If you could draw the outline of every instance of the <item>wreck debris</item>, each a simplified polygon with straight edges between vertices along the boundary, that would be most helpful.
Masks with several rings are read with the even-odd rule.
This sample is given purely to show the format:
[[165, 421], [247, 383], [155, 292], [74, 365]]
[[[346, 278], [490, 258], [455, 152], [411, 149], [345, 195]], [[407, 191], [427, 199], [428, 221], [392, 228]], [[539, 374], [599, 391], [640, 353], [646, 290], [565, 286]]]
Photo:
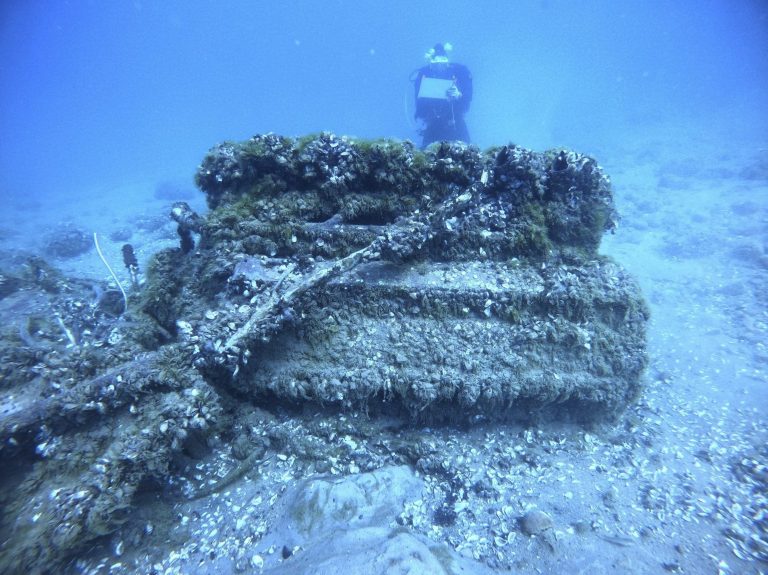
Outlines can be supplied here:
[[180, 238], [180, 246], [183, 253], [188, 253], [195, 247], [194, 238], [192, 234], [200, 232], [200, 227], [201, 217], [185, 202], [175, 202], [172, 207], [171, 214], [171, 218], [178, 223], [177, 232]]
[[139, 264], [132, 245], [130, 244], [124, 244], [122, 248], [123, 260], [124, 264], [130, 275], [132, 284], [134, 288], [139, 288]]
[[[566, 151], [536, 153], [511, 145], [482, 152], [464, 144], [440, 144], [422, 153], [406, 142], [364, 142], [325, 133], [297, 140], [269, 134], [214, 147], [198, 170], [197, 180], [212, 210], [203, 218], [182, 202], [172, 207], [182, 246], [157, 253], [146, 269], [146, 284], [120, 319], [103, 317], [75, 347], [62, 343], [47, 357], [41, 345], [20, 346], [8, 353], [9, 364], [32, 366], [10, 374], [0, 413], [0, 457], [27, 456], [36, 465], [6, 492], [14, 494], [0, 525], [16, 555], [3, 557], [9, 570], [51, 568], [99, 538], [120, 529], [143, 487], [166, 484], [172, 467], [190, 452], [205, 449], [212, 435], [230, 433], [246, 418], [243, 407], [302, 404], [357, 413], [358, 426], [379, 411], [397, 414], [401, 421], [575, 420], [590, 421], [614, 418], [640, 393], [648, 312], [635, 282], [617, 263], [597, 253], [601, 237], [616, 221], [609, 181], [592, 158]], [[401, 453], [389, 447], [360, 451], [345, 468], [350, 473], [379, 466], [390, 457], [428, 471], [439, 464], [439, 449], [428, 455], [416, 440]], [[192, 495], [207, 496], [255, 468], [266, 473], [289, 460], [285, 454], [254, 451]], [[319, 469], [335, 472], [337, 463], [311, 442], [283, 436], [273, 425], [276, 446], [293, 444]], [[38, 263], [34, 280], [58, 306], [71, 293], [69, 284]], [[33, 345], [40, 329], [18, 329]], [[448, 507], [439, 520], [447, 524], [456, 519]], [[68, 330], [78, 315], [61, 315]]]
[[[200, 370], [241, 393], [369, 408], [381, 398], [401, 406], [413, 416], [442, 419], [462, 413], [514, 419], [532, 412], [571, 419], [611, 417], [637, 396], [645, 363], [644, 330], [648, 312], [636, 285], [618, 265], [597, 253], [601, 236], [617, 222], [608, 179], [591, 158], [563, 150], [541, 154], [510, 145], [484, 152], [463, 144], [441, 144], [424, 154], [397, 142], [367, 143], [326, 133], [301, 141], [269, 135], [214, 147], [198, 170], [197, 180], [214, 210], [199, 227], [203, 242], [196, 277], [217, 266], [223, 279], [233, 280], [231, 264], [249, 258], [268, 258], [276, 268], [299, 263], [299, 269], [284, 273], [279, 283], [254, 295], [255, 286], [240, 283], [238, 314], [223, 308], [217, 321], [200, 330], [212, 344], [200, 347], [195, 364]], [[211, 298], [218, 292], [216, 286], [187, 283], [189, 290]]]

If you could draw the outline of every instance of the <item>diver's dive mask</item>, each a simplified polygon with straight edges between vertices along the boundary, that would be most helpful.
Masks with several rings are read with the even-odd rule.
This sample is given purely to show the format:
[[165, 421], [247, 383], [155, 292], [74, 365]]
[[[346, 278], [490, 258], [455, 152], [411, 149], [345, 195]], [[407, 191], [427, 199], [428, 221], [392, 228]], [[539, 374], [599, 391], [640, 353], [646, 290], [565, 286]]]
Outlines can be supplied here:
[[431, 67], [438, 70], [447, 68], [449, 63], [448, 53], [452, 50], [452, 45], [449, 43], [437, 43], [434, 47], [429, 49], [425, 54], [425, 56]]

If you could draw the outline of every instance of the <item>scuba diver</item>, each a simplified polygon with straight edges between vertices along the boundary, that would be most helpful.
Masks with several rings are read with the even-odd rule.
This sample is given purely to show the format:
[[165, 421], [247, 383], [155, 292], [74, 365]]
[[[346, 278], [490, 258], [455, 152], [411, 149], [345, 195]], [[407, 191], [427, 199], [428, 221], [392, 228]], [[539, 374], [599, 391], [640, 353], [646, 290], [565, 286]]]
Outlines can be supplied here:
[[472, 97], [472, 77], [468, 68], [464, 65], [449, 62], [448, 53], [453, 49], [449, 43], [438, 43], [425, 54], [428, 64], [415, 71], [412, 77], [415, 90], [415, 119], [423, 121], [423, 128], [419, 131], [423, 138], [422, 149], [435, 141], [446, 140], [459, 140], [469, 143], [470, 139], [464, 117], [469, 108]]

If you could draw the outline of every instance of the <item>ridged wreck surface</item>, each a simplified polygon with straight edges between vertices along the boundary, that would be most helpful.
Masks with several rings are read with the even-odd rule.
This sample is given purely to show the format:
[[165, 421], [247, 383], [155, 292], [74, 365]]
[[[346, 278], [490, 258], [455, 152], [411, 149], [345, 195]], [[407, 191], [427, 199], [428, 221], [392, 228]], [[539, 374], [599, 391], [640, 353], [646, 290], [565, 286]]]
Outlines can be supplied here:
[[[482, 152], [464, 144], [441, 144], [422, 153], [407, 142], [363, 142], [326, 133], [299, 140], [269, 135], [217, 146], [206, 156], [195, 177], [212, 210], [208, 217], [187, 226], [202, 235], [197, 251], [188, 255], [194, 279], [176, 280], [193, 300], [204, 298], [210, 309], [198, 320], [181, 324], [198, 347], [195, 364], [207, 377], [252, 398], [266, 396], [367, 410], [403, 409], [421, 420], [454, 420], [481, 416], [497, 419], [552, 418], [584, 421], [614, 416], [639, 394], [645, 361], [645, 330], [648, 312], [636, 284], [616, 262], [597, 253], [601, 238], [617, 221], [609, 180], [592, 158], [564, 150], [538, 153], [510, 145]], [[166, 313], [166, 328], [172, 331], [177, 314]]]

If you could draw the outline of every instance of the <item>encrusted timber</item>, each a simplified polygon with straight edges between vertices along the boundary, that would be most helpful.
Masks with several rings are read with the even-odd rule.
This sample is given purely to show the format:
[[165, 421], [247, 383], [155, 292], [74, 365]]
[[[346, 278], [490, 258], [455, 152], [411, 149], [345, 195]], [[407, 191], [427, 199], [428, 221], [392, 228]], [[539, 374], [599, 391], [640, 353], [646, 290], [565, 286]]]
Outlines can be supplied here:
[[156, 382], [158, 353], [151, 352], [127, 363], [116, 367], [94, 378], [79, 382], [73, 387], [64, 389], [59, 394], [41, 398], [31, 403], [24, 408], [13, 412], [0, 419], [0, 446], [6, 446], [8, 441], [21, 442], [33, 439], [33, 435], [42, 424], [51, 432], [62, 433], [82, 425], [93, 418], [97, 418], [126, 405], [147, 392]]
[[80, 381], [72, 387], [63, 389], [56, 395], [41, 398], [26, 404], [23, 409], [14, 410], [0, 418], [0, 455], [6, 455], [5, 450], [12, 445], [29, 443], [35, 440], [42, 426], [49, 435], [62, 435], [112, 417], [132, 405], [140, 406], [158, 393], [169, 392], [192, 386], [208, 387], [190, 367], [180, 380], [181, 373], [173, 375], [166, 374], [168, 359], [173, 353], [148, 352], [130, 361], [110, 369], [104, 373], [93, 378]]
[[416, 150], [410, 142], [402, 145], [383, 141], [377, 145], [361, 147], [351, 138], [337, 136], [326, 131], [316, 135], [303, 138], [290, 138], [273, 134], [260, 134], [242, 142], [223, 142], [211, 149], [199, 167], [196, 176], [197, 185], [206, 193], [209, 206], [214, 207], [239, 195], [265, 177], [297, 189], [341, 189], [352, 183], [375, 186], [378, 179], [382, 184], [391, 183], [393, 172], [399, 171], [401, 175], [407, 171], [416, 176], [410, 169]]
[[[411, 143], [392, 141], [370, 142], [322, 133], [317, 136], [299, 140], [272, 135], [258, 135], [245, 142], [226, 142], [212, 149], [205, 158], [196, 175], [197, 184], [205, 192], [210, 207], [230, 203], [243, 195], [264, 193], [260, 183], [267, 179], [275, 185], [267, 186], [278, 196], [285, 190], [325, 191], [328, 199], [338, 203], [351, 194], [375, 194], [379, 192], [414, 198], [412, 204], [424, 212], [435, 202], [440, 202], [450, 189], [483, 189], [485, 194], [498, 195], [500, 201], [510, 206], [510, 215], [521, 214], [538, 205], [546, 222], [549, 237], [556, 245], [578, 246], [595, 251], [604, 232], [613, 228], [618, 218], [614, 205], [609, 181], [593, 158], [570, 151], [535, 152], [513, 145], [492, 148], [482, 153], [476, 148], [459, 142], [438, 144], [424, 152], [414, 149]], [[414, 213], [404, 211], [391, 217], [413, 217]]]
[[[627, 279], [610, 279], [618, 273], [615, 264], [605, 263], [603, 273], [592, 271], [593, 285], [583, 293], [579, 309], [571, 318], [548, 313], [565, 300], [562, 292], [554, 289], [553, 279], [564, 270], [553, 271], [546, 278], [528, 267], [515, 271], [497, 265], [429, 266], [416, 272], [377, 262], [359, 266], [356, 278], [337, 278], [313, 294], [316, 308], [312, 319], [296, 333], [286, 331], [256, 351], [260, 361], [233, 383], [249, 395], [269, 393], [286, 400], [308, 400], [370, 410], [403, 408], [416, 418], [430, 420], [461, 420], [474, 415], [503, 420], [527, 419], [533, 414], [563, 420], [597, 420], [611, 417], [624, 408], [639, 393], [641, 373], [645, 366], [644, 327], [646, 313], [635, 284]], [[445, 273], [453, 274], [453, 284], [445, 281]]]
[[17, 418], [12, 426], [13, 437], [28, 442], [35, 440], [37, 453], [46, 463], [35, 466], [35, 480], [19, 484], [8, 515], [16, 523], [0, 525], [0, 531], [10, 534], [4, 545], [16, 553], [0, 560], [0, 571], [42, 573], [65, 571], [62, 564], [95, 540], [111, 533], [125, 523], [134, 504], [136, 495], [146, 483], [167, 476], [171, 462], [184, 446], [186, 439], [194, 433], [197, 441], [219, 415], [218, 396], [191, 368], [174, 368], [178, 353], [150, 353], [77, 385], [26, 410], [33, 414], [22, 420]]
[[[577, 339], [569, 336], [569, 342], [548, 341], [549, 330], [546, 324], [534, 322], [524, 326], [514, 326], [498, 320], [465, 319], [459, 322], [412, 318], [380, 321], [375, 326], [359, 318], [349, 318], [332, 322], [336, 332], [317, 344], [285, 332], [260, 351], [262, 360], [257, 371], [237, 380], [238, 389], [253, 396], [271, 394], [288, 401], [310, 401], [370, 412], [403, 410], [415, 419], [427, 421], [465, 421], [474, 416], [506, 421], [525, 419], [535, 412], [559, 420], [595, 421], [612, 417], [636, 397], [640, 389], [639, 374], [643, 367], [642, 346], [625, 346], [621, 357], [610, 354], [605, 358], [615, 372], [599, 376], [594, 369], [595, 356], [579, 346]], [[333, 352], [317, 353], [322, 346]]]

